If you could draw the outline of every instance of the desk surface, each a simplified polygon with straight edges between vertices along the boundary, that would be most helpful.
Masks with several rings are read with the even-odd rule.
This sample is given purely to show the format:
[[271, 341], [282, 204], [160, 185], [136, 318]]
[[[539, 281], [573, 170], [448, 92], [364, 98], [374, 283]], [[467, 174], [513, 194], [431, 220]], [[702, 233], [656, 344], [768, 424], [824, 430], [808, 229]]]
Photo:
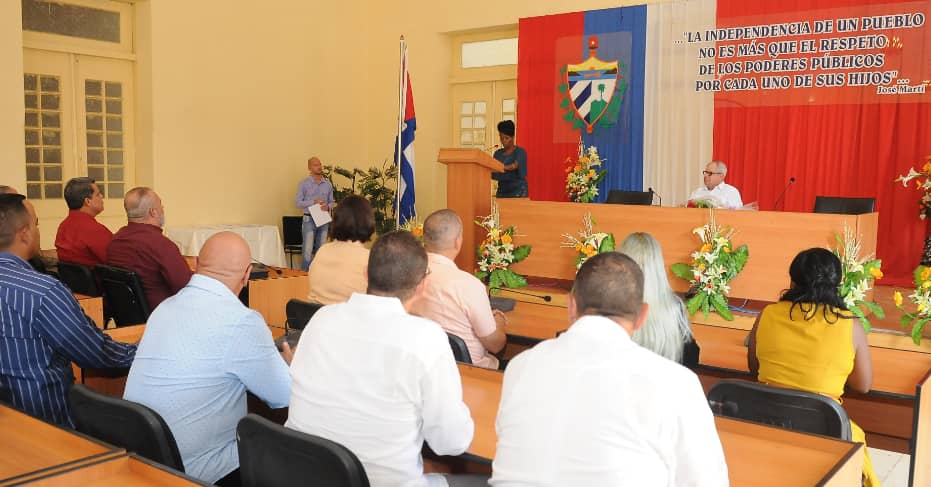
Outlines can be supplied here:
[[41, 471], [76, 465], [90, 460], [102, 458], [122, 451], [36, 419], [6, 406], [0, 406], [0, 479], [0, 483], [13, 477], [17, 477]]
[[78, 485], [91, 485], [95, 487], [121, 487], [128, 486], [139, 487], [180, 486], [194, 486], [207, 485], [185, 477], [180, 474], [150, 463], [134, 455], [113, 458], [44, 477], [29, 485], [40, 487], [52, 487]]
[[[839, 479], [858, 479], [862, 463], [861, 445], [718, 417], [715, 421], [728, 465], [731, 485], [739, 486], [756, 485], [802, 486], [821, 485], [844, 485]], [[462, 379], [464, 400], [470, 408], [475, 425], [475, 434], [468, 453], [486, 460], [494, 458], [496, 443], [495, 418], [500, 400], [503, 374], [495, 371], [459, 364]]]

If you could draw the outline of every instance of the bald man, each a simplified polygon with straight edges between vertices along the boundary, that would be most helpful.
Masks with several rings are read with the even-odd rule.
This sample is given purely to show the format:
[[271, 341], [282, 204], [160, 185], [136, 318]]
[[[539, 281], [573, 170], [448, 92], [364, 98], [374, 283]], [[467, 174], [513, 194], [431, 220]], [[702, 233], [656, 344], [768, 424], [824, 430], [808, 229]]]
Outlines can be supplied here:
[[297, 207], [303, 211], [302, 230], [303, 238], [302, 257], [302, 270], [307, 271], [314, 256], [327, 239], [329, 224], [317, 226], [309, 213], [308, 208], [314, 205], [319, 205], [323, 211], [329, 211], [334, 202], [334, 195], [332, 183], [323, 176], [323, 168], [320, 159], [315, 156], [308, 159], [308, 166], [309, 176], [301, 181], [298, 187], [295, 202]]
[[192, 273], [176, 244], [162, 234], [165, 221], [164, 207], [160, 198], [151, 188], [137, 187], [128, 191], [124, 197], [124, 207], [127, 214], [128, 224], [114, 235], [107, 249], [107, 264], [134, 271], [140, 278], [150, 310], [154, 310], [162, 301], [176, 293], [187, 284], [191, 277]]
[[430, 271], [425, 280], [424, 294], [413, 304], [412, 313], [430, 319], [440, 324], [446, 331], [463, 339], [468, 347], [473, 364], [487, 368], [497, 368], [500, 362], [493, 354], [501, 351], [506, 343], [505, 329], [507, 320], [504, 314], [498, 310], [492, 311], [485, 287], [475, 276], [458, 268], [454, 261], [462, 246], [462, 225], [460, 217], [452, 210], [445, 209], [432, 213], [424, 222], [424, 246], [427, 251]]
[[157, 411], [167, 422], [177, 442], [186, 473], [205, 482], [221, 485], [238, 485], [238, 458], [236, 440], [236, 424], [247, 414], [246, 391], [250, 391], [275, 409], [288, 406], [291, 384], [288, 366], [292, 353], [285, 343], [283, 353], [278, 353], [267, 325], [259, 313], [244, 306], [236, 296], [247, 285], [251, 268], [251, 257], [248, 245], [239, 235], [223, 231], [209, 238], [200, 251], [196, 273], [182, 290], [162, 303], [151, 315], [127, 380], [124, 398], [141, 403]]

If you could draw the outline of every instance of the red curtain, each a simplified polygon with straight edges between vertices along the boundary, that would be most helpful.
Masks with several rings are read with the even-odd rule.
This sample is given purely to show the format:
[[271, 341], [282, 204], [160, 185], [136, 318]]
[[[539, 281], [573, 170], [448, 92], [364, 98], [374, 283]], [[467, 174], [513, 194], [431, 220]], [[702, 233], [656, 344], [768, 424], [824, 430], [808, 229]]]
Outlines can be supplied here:
[[[564, 171], [566, 157], [578, 155], [578, 133], [571, 130], [571, 124], [562, 121], [562, 113], [558, 108], [560, 94], [557, 89], [561, 81], [559, 77], [561, 66], [578, 56], [580, 42], [558, 42], [562, 38], [577, 37], [581, 39], [584, 25], [584, 14], [580, 12], [525, 19], [520, 19], [518, 47], [518, 96], [519, 104], [516, 143], [528, 151], [528, 182], [530, 198], [535, 200], [566, 201]], [[563, 53], [560, 47], [564, 45], [570, 51]], [[551, 50], [540, 46], [554, 46]]]
[[[745, 96], [728, 94], [715, 98], [714, 157], [729, 163], [728, 182], [740, 188], [744, 202], [758, 200], [761, 210], [782, 209], [788, 211], [811, 212], [816, 196], [876, 197], [876, 209], [880, 214], [877, 249], [886, 277], [881, 283], [889, 285], [910, 285], [912, 269], [919, 263], [925, 232], [925, 223], [918, 218], [918, 192], [913, 188], [905, 189], [893, 180], [931, 153], [931, 95], [894, 95], [891, 99], [875, 102], [875, 86], [862, 89], [859, 103], [846, 92], [819, 91], [819, 104], [792, 105], [759, 98], [759, 94]], [[866, 0], [802, 0], [779, 2], [747, 2], [743, 0], [718, 0], [718, 26], [740, 24], [747, 25], [747, 16], [762, 16], [758, 19], [782, 19], [781, 13], [869, 5], [881, 11], [883, 6]], [[926, 34], [920, 33], [924, 45], [907, 44], [908, 52], [925, 59], [931, 51]], [[797, 179], [777, 208], [773, 205], [791, 177]], [[891, 53], [889, 66], [900, 61]]]

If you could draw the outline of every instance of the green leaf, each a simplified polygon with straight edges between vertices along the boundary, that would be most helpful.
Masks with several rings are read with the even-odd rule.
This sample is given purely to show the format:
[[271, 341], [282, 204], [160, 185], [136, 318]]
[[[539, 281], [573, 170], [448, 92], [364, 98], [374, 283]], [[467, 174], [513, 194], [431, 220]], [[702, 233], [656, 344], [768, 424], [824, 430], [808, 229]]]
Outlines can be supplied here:
[[687, 281], [691, 281], [693, 278], [693, 273], [690, 266], [686, 264], [682, 263], [676, 263], [670, 266], [670, 270], [675, 276]]
[[492, 271], [490, 275], [489, 287], [492, 289], [499, 289], [502, 284], [502, 278], [500, 269], [495, 269], [497, 270]]
[[509, 270], [502, 270], [503, 278], [505, 287], [512, 288], [519, 288], [524, 287], [528, 284], [525, 278]]
[[688, 300], [687, 306], [687, 310], [690, 316], [695, 314], [700, 306], [701, 303], [700, 294], [697, 294]]
[[599, 246], [598, 252], [601, 253], [607, 252], [611, 252], [615, 250], [616, 243], [613, 234], [609, 233], [601, 242]]
[[716, 312], [720, 315], [725, 319], [733, 322], [734, 318], [728, 307], [728, 304], [725, 298], [721, 294], [716, 294], [711, 297], [711, 302]]
[[530, 255], [531, 251], [531, 245], [522, 245], [513, 250], [514, 262], [518, 262], [526, 258]]
[[924, 319], [917, 320], [914, 325], [911, 332], [911, 336], [913, 341], [916, 345], [920, 345], [920, 341], [922, 336], [923, 327], [928, 320], [928, 318], [922, 318]]
[[885, 312], [881, 306], [874, 302], [858, 301], [858, 304], [861, 304], [867, 308], [874, 315], [878, 318], [881, 319], [885, 318]]
[[486, 271], [480, 271], [480, 270], [475, 272], [475, 277], [482, 281], [483, 283], [486, 282], [486, 278], [488, 277], [488, 272]]
[[913, 315], [906, 314], [899, 318], [900, 325], [904, 328], [909, 326], [914, 319]]
[[916, 268], [913, 273], [913, 280], [916, 287], [919, 287], [921, 284], [921, 276], [924, 271], [926, 267], [921, 265], [917, 267]]
[[700, 293], [700, 295], [705, 297], [702, 300], [702, 310], [705, 318], [707, 318], [709, 314], [710, 308], [710, 304], [708, 299], [708, 295], [704, 293]]
[[744, 267], [749, 257], [749, 250], [746, 243], [731, 251], [732, 257], [733, 255], [734, 268], [736, 271], [735, 275], [741, 271]]

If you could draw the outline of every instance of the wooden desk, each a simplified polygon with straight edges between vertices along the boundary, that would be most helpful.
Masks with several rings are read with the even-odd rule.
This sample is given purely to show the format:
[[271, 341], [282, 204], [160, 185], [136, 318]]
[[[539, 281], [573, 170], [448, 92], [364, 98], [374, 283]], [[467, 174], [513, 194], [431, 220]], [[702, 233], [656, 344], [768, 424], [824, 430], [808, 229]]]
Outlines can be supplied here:
[[[581, 227], [584, 214], [589, 211], [597, 223], [597, 231], [612, 232], [619, 244], [630, 232], [648, 232], [660, 242], [667, 265], [678, 262], [689, 262], [691, 253], [698, 249], [700, 242], [691, 230], [709, 222], [709, 210], [684, 208], [533, 201], [517, 198], [497, 200], [502, 225], [516, 225], [520, 236], [515, 239], [516, 244], [530, 244], [534, 248], [531, 257], [514, 265], [513, 271], [525, 275], [573, 281], [575, 274], [573, 260], [576, 254], [573, 249], [561, 247], [563, 233], [576, 234]], [[792, 259], [799, 251], [813, 247], [831, 248], [836, 245], [834, 235], [843, 234], [845, 225], [863, 236], [861, 255], [875, 253], [879, 213], [848, 215], [755, 211], [715, 210], [715, 217], [718, 224], [732, 226], [738, 233], [732, 238], [735, 245], [748, 244], [750, 256], [745, 268], [731, 283], [731, 296], [773, 302], [789, 284], [788, 269]], [[677, 291], [685, 291], [688, 283], [671, 275], [669, 281]]]
[[75, 293], [74, 296], [83, 310], [94, 322], [97, 327], [103, 329], [105, 326], [103, 310], [103, 297], [94, 297]]
[[131, 454], [105, 460], [45, 476], [30, 484], [37, 487], [63, 487], [77, 485], [92, 485], [96, 487], [123, 487], [128, 486], [139, 487], [180, 486], [199, 486], [210, 485], [196, 480], [183, 474], [135, 455]]
[[[752, 485], [757, 486], [859, 486], [862, 467], [862, 445], [784, 430], [726, 418], [716, 417], [715, 421], [728, 466], [730, 484], [736, 486]], [[475, 425], [475, 433], [472, 444], [468, 450], [468, 456], [481, 461], [489, 462], [494, 458], [496, 443], [495, 418], [500, 400], [503, 374], [496, 371], [458, 364], [462, 379], [464, 401], [470, 408]]]
[[39, 420], [11, 408], [0, 405], [0, 474], [0, 485], [8, 485], [44, 474], [102, 459], [120, 455], [123, 451]]

